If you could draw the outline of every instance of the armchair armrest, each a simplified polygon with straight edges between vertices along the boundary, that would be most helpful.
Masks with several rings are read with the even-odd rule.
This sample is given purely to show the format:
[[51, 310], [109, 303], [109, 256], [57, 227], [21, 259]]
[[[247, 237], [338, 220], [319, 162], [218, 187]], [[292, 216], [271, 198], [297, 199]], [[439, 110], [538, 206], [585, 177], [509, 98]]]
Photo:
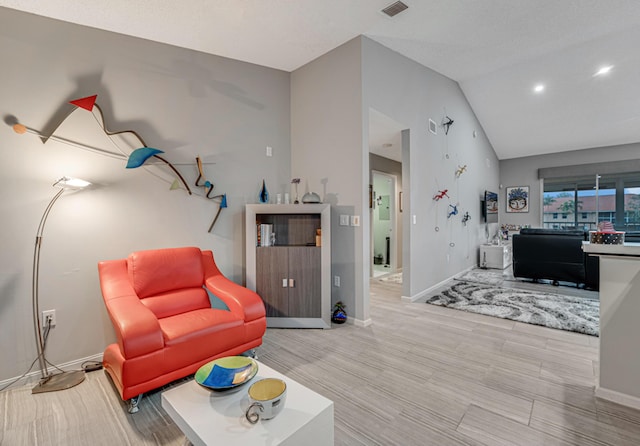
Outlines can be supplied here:
[[241, 317], [245, 322], [249, 322], [264, 317], [266, 313], [263, 301], [258, 294], [226, 278], [219, 270], [216, 265], [211, 251], [202, 251], [205, 280], [205, 285], [214, 295], [222, 300], [232, 312]]
[[123, 356], [128, 359], [143, 355], [164, 348], [164, 340], [158, 321], [154, 313], [143, 304], [135, 293], [129, 282], [127, 273], [126, 260], [101, 261], [98, 265], [102, 294], [108, 312], [115, 330], [119, 347]]

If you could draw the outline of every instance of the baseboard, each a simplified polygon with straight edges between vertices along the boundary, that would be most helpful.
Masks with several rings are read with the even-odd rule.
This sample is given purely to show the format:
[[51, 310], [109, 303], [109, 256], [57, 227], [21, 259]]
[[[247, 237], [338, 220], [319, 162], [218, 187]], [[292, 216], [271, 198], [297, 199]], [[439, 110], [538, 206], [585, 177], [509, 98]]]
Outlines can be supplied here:
[[629, 407], [640, 411], [640, 398], [612, 390], [600, 387], [597, 387], [595, 391], [595, 396], [602, 399], [606, 400]]
[[420, 299], [424, 297], [438, 288], [442, 287], [448, 282], [453, 279], [457, 276], [462, 275], [478, 267], [477, 265], [473, 265], [469, 267], [432, 286], [412, 296], [401, 296], [401, 300], [405, 302], [415, 302]]
[[[30, 372], [21, 377], [15, 377], [0, 381], [0, 388], [12, 383], [7, 389], [19, 387], [30, 384], [35, 384], [41, 379], [41, 373], [39, 369], [38, 370]], [[82, 364], [86, 362], [102, 362], [103, 354], [98, 354], [83, 358], [78, 359], [62, 364], [56, 364], [57, 367], [65, 371], [76, 370], [82, 370]], [[55, 374], [60, 371], [50, 366], [48, 370], [50, 374]]]
[[354, 318], [348, 316], [347, 321], [348, 324], [351, 324], [360, 327], [366, 327], [372, 325], [372, 321], [370, 318], [366, 320], [362, 320]]
[[461, 272], [459, 272], [450, 277], [445, 279], [438, 283], [412, 296], [401, 296], [401, 300], [407, 302], [415, 302], [419, 300], [437, 289], [444, 286], [448, 282], [452, 280], [457, 276], [465, 273], [476, 267], [473, 266]]

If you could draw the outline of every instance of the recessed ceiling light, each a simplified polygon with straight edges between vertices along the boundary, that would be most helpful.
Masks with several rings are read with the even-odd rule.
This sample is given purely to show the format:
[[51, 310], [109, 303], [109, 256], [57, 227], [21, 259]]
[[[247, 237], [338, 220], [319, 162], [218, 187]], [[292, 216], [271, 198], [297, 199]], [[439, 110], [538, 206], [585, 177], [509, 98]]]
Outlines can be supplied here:
[[611, 70], [614, 67], [611, 65], [607, 66], [604, 66], [599, 69], [594, 75], [594, 76], [598, 76], [608, 74]]
[[541, 84], [537, 84], [534, 88], [534, 92], [539, 93], [540, 93], [545, 90], [545, 85]]

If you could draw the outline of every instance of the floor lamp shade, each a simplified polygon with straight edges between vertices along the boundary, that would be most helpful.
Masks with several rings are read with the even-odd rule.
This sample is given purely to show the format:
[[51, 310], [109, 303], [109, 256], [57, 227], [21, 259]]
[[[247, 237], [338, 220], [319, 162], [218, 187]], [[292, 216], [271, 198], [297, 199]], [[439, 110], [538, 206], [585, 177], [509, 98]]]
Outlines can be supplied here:
[[66, 389], [74, 386], [82, 382], [85, 377], [83, 371], [76, 371], [64, 372], [53, 374], [49, 373], [45, 353], [45, 339], [41, 322], [39, 300], [39, 281], [40, 253], [45, 225], [50, 212], [56, 202], [66, 190], [76, 190], [84, 188], [90, 185], [87, 181], [66, 177], [62, 177], [52, 185], [61, 189], [54, 196], [46, 207], [39, 224], [36, 235], [33, 262], [32, 283], [32, 304], [34, 328], [41, 378], [38, 384], [32, 389], [32, 393], [39, 393]]

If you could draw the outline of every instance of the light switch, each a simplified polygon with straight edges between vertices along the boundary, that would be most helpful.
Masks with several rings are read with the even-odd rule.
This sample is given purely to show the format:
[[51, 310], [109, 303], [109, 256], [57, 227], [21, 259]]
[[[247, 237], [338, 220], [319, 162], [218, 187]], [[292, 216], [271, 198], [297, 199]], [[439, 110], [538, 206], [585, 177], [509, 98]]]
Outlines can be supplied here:
[[273, 155], [273, 150], [271, 146], [267, 146], [266, 149], [266, 156], [268, 157], [272, 157]]
[[352, 216], [351, 217], [351, 226], [360, 226], [360, 217], [356, 215]]
[[349, 226], [349, 215], [340, 215], [340, 226]]

